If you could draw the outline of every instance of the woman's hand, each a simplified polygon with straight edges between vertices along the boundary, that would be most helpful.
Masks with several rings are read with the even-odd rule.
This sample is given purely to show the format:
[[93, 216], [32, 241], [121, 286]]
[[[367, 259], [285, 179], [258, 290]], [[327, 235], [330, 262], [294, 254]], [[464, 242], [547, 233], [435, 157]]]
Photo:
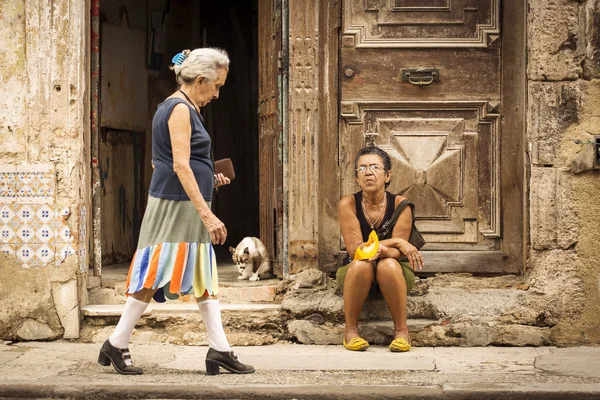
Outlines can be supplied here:
[[212, 244], [224, 244], [227, 236], [227, 231], [225, 226], [210, 210], [204, 214], [200, 215], [203, 222], [205, 226], [211, 237]]
[[231, 180], [223, 175], [222, 173], [219, 173], [214, 175], [214, 183], [217, 188], [221, 186], [226, 185], [231, 183]]
[[378, 259], [381, 255], [382, 253], [386, 253], [388, 250], [389, 249], [385, 246], [381, 244], [379, 244], [378, 250], [376, 254], [367, 261], [374, 261]]
[[398, 240], [398, 250], [407, 257], [408, 260], [413, 271], [416, 271], [417, 269], [421, 270], [424, 263], [422, 256], [418, 249], [407, 241], [402, 239]]

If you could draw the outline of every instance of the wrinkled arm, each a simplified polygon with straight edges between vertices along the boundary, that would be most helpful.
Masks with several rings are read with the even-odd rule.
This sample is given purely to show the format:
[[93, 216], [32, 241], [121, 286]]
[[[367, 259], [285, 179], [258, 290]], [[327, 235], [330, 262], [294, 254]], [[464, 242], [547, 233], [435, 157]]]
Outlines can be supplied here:
[[[393, 258], [399, 259], [402, 254], [406, 256], [413, 270], [421, 269], [424, 263], [421, 253], [411, 244], [408, 241], [412, 227], [412, 219], [413, 219], [411, 207], [407, 206], [400, 215], [392, 232], [392, 236], [390, 245], [394, 247], [394, 250], [398, 252], [398, 257]], [[397, 198], [397, 206], [404, 198]]]
[[178, 104], [174, 108], [168, 121], [173, 157], [173, 168], [182, 185], [184, 190], [199, 214], [205, 226], [211, 237], [212, 244], [223, 244], [227, 236], [227, 231], [224, 225], [213, 213], [204, 199], [190, 165], [191, 147], [191, 131], [190, 110], [185, 104]]
[[180, 103], [175, 106], [168, 121], [169, 130], [174, 163], [173, 168], [183, 187], [183, 188], [198, 212], [202, 215], [206, 215], [210, 210], [202, 195], [190, 165], [191, 143], [191, 133], [190, 110], [186, 105]]
[[362, 240], [362, 234], [360, 228], [360, 224], [355, 213], [355, 203], [354, 198], [351, 194], [350, 196], [346, 196], [341, 199], [338, 206], [338, 213], [340, 222], [340, 226], [342, 235], [346, 249], [351, 257], [353, 257], [357, 248], [361, 247], [365, 244]]

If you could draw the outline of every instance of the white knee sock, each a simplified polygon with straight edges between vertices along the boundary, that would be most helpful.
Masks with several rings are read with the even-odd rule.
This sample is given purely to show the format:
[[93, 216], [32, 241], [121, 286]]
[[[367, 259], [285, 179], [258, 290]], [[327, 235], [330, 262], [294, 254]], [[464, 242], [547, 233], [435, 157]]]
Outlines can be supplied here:
[[209, 299], [198, 302], [198, 306], [200, 310], [207, 332], [207, 336], [210, 347], [218, 351], [232, 351], [223, 329], [219, 301], [215, 299]]
[[112, 335], [110, 336], [109, 341], [114, 347], [121, 349], [127, 348], [128, 346], [131, 334], [137, 322], [149, 304], [129, 296], [120, 319]]

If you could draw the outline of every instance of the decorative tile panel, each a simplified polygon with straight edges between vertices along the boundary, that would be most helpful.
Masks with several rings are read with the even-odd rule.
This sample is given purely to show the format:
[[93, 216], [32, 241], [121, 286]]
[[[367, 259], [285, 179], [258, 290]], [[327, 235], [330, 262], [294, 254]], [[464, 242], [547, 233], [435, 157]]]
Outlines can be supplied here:
[[23, 267], [29, 268], [35, 265], [35, 254], [34, 250], [31, 245], [26, 244], [17, 245], [16, 255], [18, 260], [21, 262]]
[[57, 266], [68, 255], [77, 253], [77, 245], [66, 222], [70, 214], [70, 208], [64, 207], [55, 209], [55, 171], [53, 165], [40, 164], [36, 165], [15, 166], [11, 165], [0, 165], [0, 251], [15, 256], [22, 266], [26, 268], [43, 266], [57, 261]]
[[57, 243], [56, 246], [55, 258], [55, 262], [56, 266], [59, 266], [69, 255], [76, 254], [77, 252], [73, 245], [69, 244], [61, 243]]
[[0, 251], [6, 254], [13, 255], [15, 254], [15, 249], [13, 244], [2, 243], [1, 245], [0, 243]]
[[55, 251], [54, 247], [51, 247], [46, 244], [41, 244], [37, 249], [35, 255], [36, 253], [37, 258], [41, 261], [43, 265], [51, 263], [54, 259], [55, 255]]
[[38, 166], [17, 167], [15, 183], [15, 192], [18, 203], [29, 204], [52, 204], [55, 200], [55, 174], [53, 165], [36, 165]]
[[12, 203], [16, 201], [15, 184], [16, 166], [8, 165], [0, 165], [0, 204], [8, 204]]

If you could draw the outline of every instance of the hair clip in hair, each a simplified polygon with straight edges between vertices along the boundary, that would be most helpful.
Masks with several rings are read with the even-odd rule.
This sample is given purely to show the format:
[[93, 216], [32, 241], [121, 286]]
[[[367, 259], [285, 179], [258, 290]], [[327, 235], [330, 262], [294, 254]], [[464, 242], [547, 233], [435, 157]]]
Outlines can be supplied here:
[[182, 53], [177, 53], [172, 59], [172, 63], [176, 65], [182, 65], [183, 63], [187, 58], [187, 56]]

